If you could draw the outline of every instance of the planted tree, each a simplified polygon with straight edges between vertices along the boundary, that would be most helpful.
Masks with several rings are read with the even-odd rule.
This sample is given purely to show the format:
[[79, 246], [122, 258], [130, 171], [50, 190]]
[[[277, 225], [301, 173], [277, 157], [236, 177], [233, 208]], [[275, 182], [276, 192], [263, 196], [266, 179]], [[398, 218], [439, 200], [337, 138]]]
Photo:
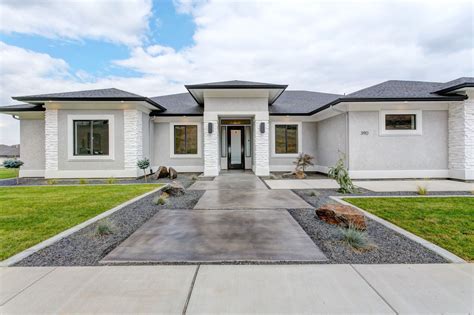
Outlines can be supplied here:
[[8, 159], [3, 162], [3, 166], [6, 168], [11, 169], [15, 169], [16, 175], [16, 181], [18, 185], [19, 183], [19, 171], [20, 167], [25, 163], [20, 160], [16, 159]]
[[144, 174], [145, 182], [147, 182], [147, 180], [146, 169], [149, 168], [150, 164], [150, 162], [148, 158], [143, 158], [143, 159], [138, 161], [137, 164], [138, 167], [143, 170]]
[[345, 166], [344, 162], [345, 160], [345, 155], [340, 153], [340, 157], [335, 166], [330, 168], [328, 174], [329, 177], [336, 180], [340, 187], [339, 192], [344, 193], [352, 193], [356, 192], [356, 188], [353, 184], [348, 171]]
[[297, 178], [305, 178], [305, 169], [310, 166], [314, 165], [313, 161], [314, 157], [308, 154], [302, 153], [300, 153], [297, 158], [293, 163], [294, 165], [295, 163], [295, 174]]

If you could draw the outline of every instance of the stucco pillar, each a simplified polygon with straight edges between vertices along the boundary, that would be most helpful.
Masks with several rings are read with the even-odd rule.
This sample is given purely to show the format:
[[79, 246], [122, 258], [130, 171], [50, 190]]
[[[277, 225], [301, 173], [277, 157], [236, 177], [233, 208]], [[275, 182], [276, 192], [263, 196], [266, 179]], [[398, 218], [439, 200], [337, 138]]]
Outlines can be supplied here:
[[[269, 136], [270, 132], [269, 127], [269, 120], [254, 120], [255, 140], [254, 152], [255, 156], [255, 164], [254, 171], [257, 176], [268, 176], [270, 172], [269, 167]], [[261, 131], [261, 126], [262, 122], [265, 126], [263, 134]]]
[[142, 141], [143, 137], [142, 132], [142, 112], [138, 110], [133, 109], [131, 110], [124, 110], [124, 166], [125, 170], [130, 172], [130, 176], [135, 176], [139, 175], [139, 170], [137, 166], [138, 160], [143, 158], [143, 150]]
[[[218, 135], [218, 120], [213, 120], [205, 119], [203, 128], [204, 138], [204, 176], [217, 176], [219, 173], [219, 168]], [[212, 124], [212, 133], [209, 133], [208, 124]]]
[[46, 109], [45, 112], [45, 177], [47, 178], [51, 177], [55, 177], [55, 174], [58, 170], [58, 109]]
[[463, 103], [451, 104], [449, 106], [449, 135], [448, 144], [449, 150], [448, 154], [449, 164], [449, 176], [452, 178], [467, 180], [474, 180], [474, 91], [468, 93], [468, 98]]

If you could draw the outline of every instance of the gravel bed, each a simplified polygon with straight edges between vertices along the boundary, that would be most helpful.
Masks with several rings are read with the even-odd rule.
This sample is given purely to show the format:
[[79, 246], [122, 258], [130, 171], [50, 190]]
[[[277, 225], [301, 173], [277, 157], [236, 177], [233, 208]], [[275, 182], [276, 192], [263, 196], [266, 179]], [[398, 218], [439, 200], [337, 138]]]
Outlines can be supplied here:
[[[287, 209], [293, 217], [302, 227], [314, 242], [325, 254], [331, 263], [339, 264], [343, 263], [358, 264], [409, 263], [445, 263], [449, 262], [437, 254], [417, 243], [386, 227], [370, 219], [366, 218], [367, 226], [366, 234], [369, 242], [372, 246], [370, 250], [359, 252], [355, 251], [343, 241], [340, 227], [326, 223], [315, 216], [315, 210], [301, 209]], [[326, 189], [324, 190], [315, 190], [316, 196], [311, 196], [311, 190], [292, 190], [297, 194], [316, 208], [327, 203], [336, 203], [328, 196], [343, 195], [332, 189]], [[375, 193], [365, 190], [361, 190], [358, 195], [368, 196], [385, 195], [398, 195], [402, 196], [411, 195], [416, 195], [416, 193]]]
[[[148, 220], [159, 212], [160, 209], [192, 209], [205, 191], [187, 191], [184, 195], [177, 197], [169, 197], [165, 205], [157, 205], [153, 204], [153, 199], [161, 194], [161, 192], [154, 193], [135, 202], [114, 213], [106, 218], [88, 226], [42, 250], [35, 253], [18, 262], [15, 266], [82, 266], [99, 265], [100, 260], [133, 233]], [[102, 236], [96, 235], [97, 226], [104, 220], [108, 221], [113, 228], [113, 234]]]

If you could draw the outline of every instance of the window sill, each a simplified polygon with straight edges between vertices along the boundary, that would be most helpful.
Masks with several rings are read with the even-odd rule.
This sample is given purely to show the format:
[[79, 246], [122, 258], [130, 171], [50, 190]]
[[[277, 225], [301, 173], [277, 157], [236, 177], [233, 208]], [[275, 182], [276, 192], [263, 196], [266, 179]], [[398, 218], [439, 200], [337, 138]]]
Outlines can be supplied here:
[[110, 156], [75, 156], [67, 158], [69, 159], [67, 160], [71, 162], [90, 161], [112, 161], [116, 160], [112, 157]]
[[176, 158], [180, 159], [180, 158], [184, 159], [201, 158], [201, 154], [185, 154], [179, 155], [179, 154], [177, 155], [170, 155], [170, 158]]
[[294, 158], [299, 156], [299, 153], [290, 153], [286, 154], [278, 153], [274, 153], [273, 152], [272, 157], [279, 158]]

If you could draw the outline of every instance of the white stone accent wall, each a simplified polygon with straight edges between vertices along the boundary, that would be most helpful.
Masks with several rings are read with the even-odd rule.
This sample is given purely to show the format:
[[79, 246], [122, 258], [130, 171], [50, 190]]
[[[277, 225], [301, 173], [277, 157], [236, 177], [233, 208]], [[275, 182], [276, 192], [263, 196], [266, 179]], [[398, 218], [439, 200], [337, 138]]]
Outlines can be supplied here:
[[[254, 125], [255, 135], [255, 144], [254, 148], [255, 148], [254, 152], [255, 156], [255, 174], [258, 176], [269, 176], [269, 137], [270, 139], [269, 120], [256, 120]], [[265, 123], [265, 133], [260, 133], [260, 123]]]
[[58, 109], [46, 109], [45, 114], [45, 171], [58, 171]]
[[460, 104], [450, 104], [449, 109], [449, 143], [448, 166], [449, 164], [450, 177], [461, 179], [474, 179], [474, 100], [472, 96], [464, 102]]
[[[215, 120], [206, 120], [203, 125], [204, 141], [204, 176], [217, 176], [219, 173], [219, 150], [218, 135], [218, 122]], [[212, 134], [208, 133], [208, 123], [213, 123], [213, 130]]]
[[143, 132], [142, 123], [142, 112], [137, 110], [124, 110], [124, 166], [126, 170], [138, 169], [137, 165], [137, 161], [142, 158], [143, 152], [142, 137], [143, 139], [142, 130]]

